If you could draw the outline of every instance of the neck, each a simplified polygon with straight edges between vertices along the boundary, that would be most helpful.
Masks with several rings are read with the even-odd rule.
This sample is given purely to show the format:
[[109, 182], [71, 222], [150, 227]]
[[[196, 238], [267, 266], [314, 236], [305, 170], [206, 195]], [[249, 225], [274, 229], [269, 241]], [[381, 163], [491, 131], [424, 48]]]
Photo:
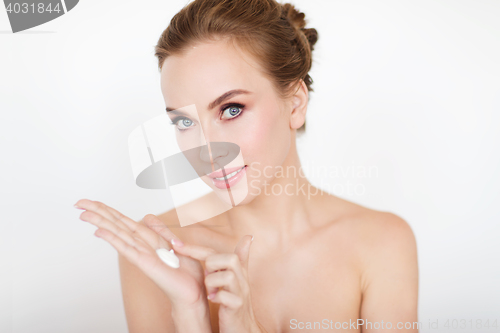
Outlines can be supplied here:
[[249, 203], [245, 205], [235, 207], [227, 212], [228, 222], [234, 236], [239, 239], [244, 235], [249, 234], [271, 244], [286, 246], [291, 240], [295, 239], [311, 228], [311, 223], [312, 195], [308, 195], [311, 191], [311, 185], [304, 175], [296, 148], [295, 135], [293, 135], [291, 148], [282, 166], [282, 172], [262, 189], [260, 194]]

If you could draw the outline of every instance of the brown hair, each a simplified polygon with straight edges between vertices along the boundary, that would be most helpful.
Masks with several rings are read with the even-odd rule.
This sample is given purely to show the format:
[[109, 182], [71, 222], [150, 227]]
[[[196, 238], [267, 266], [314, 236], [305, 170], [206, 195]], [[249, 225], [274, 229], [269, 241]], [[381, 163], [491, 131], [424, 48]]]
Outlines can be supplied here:
[[[297, 10], [291, 3], [279, 3], [275, 0], [194, 0], [179, 11], [171, 20], [169, 25], [163, 32], [155, 48], [155, 55], [158, 59], [158, 66], [160, 70], [166, 57], [175, 54], [181, 54], [192, 44], [205, 41], [213, 41], [222, 38], [226, 38], [244, 48], [256, 59], [263, 69], [265, 75], [273, 82], [276, 91], [282, 99], [291, 95], [301, 78], [305, 83], [309, 92], [314, 90], [310, 87], [313, 81], [308, 73], [312, 66], [312, 52], [318, 37], [317, 31], [313, 28], [306, 28], [305, 14]], [[306, 123], [298, 131], [304, 131]]]

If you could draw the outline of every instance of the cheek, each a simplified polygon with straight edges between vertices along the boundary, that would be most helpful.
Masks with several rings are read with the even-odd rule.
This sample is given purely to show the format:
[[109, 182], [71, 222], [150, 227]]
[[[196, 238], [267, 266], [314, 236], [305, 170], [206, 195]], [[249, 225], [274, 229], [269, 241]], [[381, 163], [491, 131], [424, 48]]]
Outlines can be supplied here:
[[176, 136], [176, 141], [177, 145], [181, 151], [187, 151], [187, 150], [202, 146], [207, 144], [206, 139], [202, 131], [201, 132], [198, 126], [197, 128], [190, 129], [183, 132], [179, 131], [180, 130], [174, 129]]
[[241, 129], [238, 142], [242, 150], [245, 163], [260, 162], [262, 166], [270, 165], [272, 166], [281, 165], [283, 161], [288, 153], [290, 146], [290, 129], [287, 120], [283, 115], [281, 115], [279, 110], [268, 108], [254, 113], [250, 119], [245, 121], [245, 128]]

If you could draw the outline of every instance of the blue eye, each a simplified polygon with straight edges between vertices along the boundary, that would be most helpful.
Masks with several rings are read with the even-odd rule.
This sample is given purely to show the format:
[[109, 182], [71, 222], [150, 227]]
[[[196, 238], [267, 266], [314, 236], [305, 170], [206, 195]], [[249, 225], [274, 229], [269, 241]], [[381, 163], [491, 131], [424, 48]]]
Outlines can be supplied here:
[[193, 125], [193, 121], [191, 119], [184, 117], [177, 117], [172, 121], [172, 125], [176, 125], [178, 129], [182, 131], [185, 130]]
[[240, 104], [231, 104], [226, 107], [222, 109], [222, 112], [221, 119], [226, 119], [231, 120], [241, 115], [244, 106]]

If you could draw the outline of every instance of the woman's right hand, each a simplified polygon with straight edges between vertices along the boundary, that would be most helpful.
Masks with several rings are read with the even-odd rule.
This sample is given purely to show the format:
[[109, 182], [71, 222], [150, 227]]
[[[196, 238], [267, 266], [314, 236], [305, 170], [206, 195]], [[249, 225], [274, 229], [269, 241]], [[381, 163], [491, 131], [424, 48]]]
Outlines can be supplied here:
[[[199, 260], [175, 253], [179, 258], [180, 268], [173, 268], [165, 264], [157, 255], [156, 249], [161, 248], [171, 249], [172, 240], [179, 239], [156, 216], [149, 214], [144, 217], [142, 222], [136, 222], [103, 203], [86, 199], [80, 199], [74, 207], [86, 210], [80, 215], [80, 219], [98, 227], [95, 235], [107, 241], [123, 256], [142, 271], [158, 285], [167, 295], [172, 305], [172, 310], [185, 313], [192, 308], [199, 312], [209, 308], [204, 283], [204, 272]], [[161, 228], [156, 232], [150, 229]]]

